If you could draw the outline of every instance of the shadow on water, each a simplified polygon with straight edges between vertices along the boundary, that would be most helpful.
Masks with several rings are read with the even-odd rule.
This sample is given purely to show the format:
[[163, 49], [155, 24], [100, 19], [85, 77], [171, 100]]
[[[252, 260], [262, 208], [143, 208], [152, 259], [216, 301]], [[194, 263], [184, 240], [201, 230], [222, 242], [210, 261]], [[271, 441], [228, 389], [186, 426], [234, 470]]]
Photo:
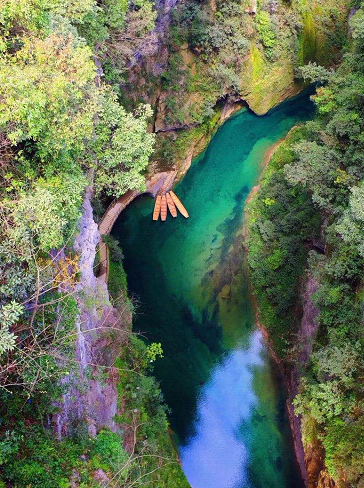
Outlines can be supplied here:
[[249, 285], [239, 231], [241, 227], [246, 198], [259, 177], [264, 156], [269, 147], [283, 137], [297, 123], [309, 119], [314, 111], [307, 92], [301, 96], [284, 103], [264, 117], [258, 117], [245, 110], [232, 117], [217, 132], [206, 151], [194, 164], [175, 190], [191, 214], [190, 220], [169, 217], [165, 223], [152, 221], [153, 200], [144, 196], [136, 199], [118, 219], [113, 232], [119, 239], [124, 252], [129, 291], [138, 297], [140, 302], [133, 328], [144, 333], [149, 340], [163, 343], [164, 357], [156, 362], [155, 373], [160, 382], [166, 401], [171, 409], [170, 423], [178, 438], [183, 468], [193, 488], [299, 488], [301, 484], [294, 459], [280, 380], [272, 364], [260, 334], [255, 328]]

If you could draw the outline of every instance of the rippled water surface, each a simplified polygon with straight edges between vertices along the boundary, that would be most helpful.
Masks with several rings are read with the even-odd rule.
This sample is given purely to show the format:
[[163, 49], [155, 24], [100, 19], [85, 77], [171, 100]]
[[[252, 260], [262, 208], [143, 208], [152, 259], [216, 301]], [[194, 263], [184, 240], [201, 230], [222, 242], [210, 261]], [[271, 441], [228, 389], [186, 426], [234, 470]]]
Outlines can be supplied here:
[[135, 200], [119, 218], [113, 232], [119, 239], [124, 252], [129, 289], [139, 302], [134, 329], [144, 332], [149, 341], [162, 342], [164, 357], [156, 362], [155, 371], [171, 411], [170, 422], [178, 440], [183, 470], [193, 488], [301, 488], [301, 483], [294, 458], [284, 404], [285, 400], [282, 385], [259, 332], [255, 327], [244, 256], [239, 239], [246, 197], [259, 178], [264, 157], [269, 147], [287, 134], [295, 124], [312, 117], [313, 107], [307, 94], [284, 103], [264, 117], [258, 117], [247, 110], [241, 111], [222, 126], [212, 140], [204, 155], [199, 158], [175, 190], [190, 213], [190, 219], [169, 217], [165, 223], [152, 221], [153, 200], [145, 195]]

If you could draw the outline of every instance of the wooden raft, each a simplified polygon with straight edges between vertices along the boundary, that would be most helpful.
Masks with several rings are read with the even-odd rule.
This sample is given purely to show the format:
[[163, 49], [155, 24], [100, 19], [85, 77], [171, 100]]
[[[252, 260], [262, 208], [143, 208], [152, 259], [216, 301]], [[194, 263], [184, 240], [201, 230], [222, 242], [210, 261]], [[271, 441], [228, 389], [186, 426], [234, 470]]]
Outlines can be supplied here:
[[161, 208], [161, 201], [162, 197], [161, 195], [157, 195], [154, 209], [153, 216], [153, 220], [155, 221], [159, 219]]
[[162, 195], [161, 200], [161, 213], [160, 211], [161, 216], [161, 220], [164, 221], [166, 220], [167, 216], [167, 205], [166, 196], [164, 195]]
[[153, 220], [157, 221], [160, 217], [162, 221], [166, 221], [168, 212], [175, 218], [177, 217], [177, 209], [185, 218], [189, 218], [189, 215], [186, 209], [180, 200], [173, 191], [166, 191], [171, 184], [175, 175], [176, 174], [172, 174], [165, 182], [161, 188], [156, 198], [155, 205], [153, 213]]
[[170, 195], [175, 205], [180, 212], [185, 218], [189, 218], [189, 215], [187, 211], [182, 203], [172, 190], [171, 192], [170, 190]]
[[166, 193], [166, 197], [168, 208], [172, 216], [172, 217], [176, 218], [177, 216], [177, 210], [174, 202], [170, 194], [171, 193]]

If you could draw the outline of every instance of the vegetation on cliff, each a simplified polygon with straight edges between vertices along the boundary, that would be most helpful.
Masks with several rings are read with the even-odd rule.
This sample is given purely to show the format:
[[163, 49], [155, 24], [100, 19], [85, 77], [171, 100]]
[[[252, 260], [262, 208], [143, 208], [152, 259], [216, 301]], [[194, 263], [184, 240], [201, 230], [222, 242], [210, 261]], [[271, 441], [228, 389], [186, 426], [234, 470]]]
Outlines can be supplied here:
[[[126, 72], [124, 86], [130, 102], [149, 101], [156, 106], [154, 128], [157, 134], [157, 150], [154, 159], [163, 164], [174, 164], [184, 160], [191, 149], [195, 156], [200, 149], [190, 138], [185, 136], [198, 125], [201, 130], [223, 103], [245, 100], [256, 113], [262, 114], [302, 88], [302, 80], [296, 68], [311, 61], [327, 66], [338, 63], [347, 34], [347, 16], [350, 5], [349, 0], [319, 2], [296, 0], [290, 2], [274, 0], [259, 1], [256, 14], [252, 13], [250, 0], [222, 0], [201, 2], [193, 0], [185, 0], [177, 5], [170, 13], [170, 29], [160, 43], [160, 48], [151, 52], [147, 44], [145, 55]], [[183, 155], [174, 152], [176, 138], [178, 146], [183, 146]]]
[[[160, 351], [157, 344], [151, 350], [133, 336], [123, 310], [131, 307], [119, 282], [112, 282], [119, 327], [98, 331], [106, 349], [111, 342], [120, 348], [118, 361], [109, 368], [88, 364], [81, 382], [75, 348], [76, 326], [80, 321], [80, 301], [91, 310], [102, 310], [106, 298], [96, 290], [88, 295], [82, 288], [79, 257], [73, 250], [86, 186], [91, 186], [97, 195], [115, 197], [130, 189], [143, 189], [145, 179], [143, 174], [153, 150], [154, 136], [147, 131], [151, 108], [142, 104], [132, 113], [127, 112], [120, 103], [117, 89], [103, 79], [99, 59], [107, 45], [112, 42], [115, 29], [126, 35], [140, 36], [154, 26], [155, 12], [150, 1], [125, 2], [121, 0], [93, 1], [4, 0], [0, 8], [0, 276], [0, 485], [24, 487], [99, 486], [155, 486], [159, 483], [170, 486], [186, 486], [169, 438], [166, 412], [158, 385], [151, 376], [150, 363]], [[88, 419], [82, 418], [68, 426], [68, 438], [60, 440], [64, 433], [58, 432], [55, 420], [70, 386], [79, 383], [79, 396], [88, 389], [87, 381], [99, 382], [101, 388], [109, 383], [119, 385], [119, 404], [115, 418], [116, 432], [104, 429], [91, 438], [88, 431]]]
[[[300, 351], [296, 336], [300, 315], [300, 291], [306, 268], [319, 286], [312, 297], [318, 312], [318, 331], [313, 339], [313, 352], [301, 379], [300, 392], [295, 401], [296, 413], [302, 415], [304, 444], [322, 443], [325, 451], [325, 465], [338, 487], [361, 486], [363, 482], [364, 419], [362, 379], [364, 372], [363, 304], [364, 236], [364, 176], [362, 135], [364, 126], [363, 93], [364, 13], [360, 8], [350, 21], [352, 40], [341, 65], [334, 74], [326, 72], [328, 83], [318, 88], [314, 99], [317, 106], [317, 115], [315, 120], [294, 131], [277, 152], [262, 183], [262, 187], [250, 209], [249, 259], [262, 322], [267, 326], [280, 357], [295, 362]], [[303, 71], [311, 75], [324, 72], [311, 66]]]
[[[80, 313], [79, 302], [99, 313], [106, 295], [79, 295], [81, 267], [72, 246], [80, 222], [82, 199], [88, 185], [101, 200], [118, 196], [129, 189], [143, 189], [144, 174], [153, 151], [155, 137], [147, 128], [153, 112], [155, 132], [192, 128], [194, 132], [180, 131], [173, 148], [160, 137], [155, 157], [169, 163], [199, 136], [212, 131], [218, 119], [216, 101], [228, 97], [247, 100], [258, 112], [264, 112], [291, 92], [297, 67], [313, 60], [325, 66], [337, 63], [346, 37], [346, 15], [351, 2], [331, 0], [319, 4], [312, 0], [260, 1], [256, 15], [251, 15], [249, 1], [182, 2], [156, 31], [168, 27], [167, 44], [160, 66], [152, 60], [156, 75], [145, 60], [161, 53], [155, 30], [157, 12], [154, 3], [148, 0], [3, 0], [0, 10], [0, 363], [0, 474], [6, 486], [97, 486], [104, 482], [121, 486], [186, 486], [167, 433], [168, 423], [159, 388], [151, 376], [150, 363], [161, 352], [157, 344], [151, 349], [131, 335], [130, 324], [125, 321], [121, 331], [108, 331], [108, 342], [120, 346], [119, 359], [112, 369], [116, 379], [106, 370], [85, 370], [90, 380], [117, 382], [119, 390], [117, 433], [104, 429], [89, 439], [86, 420], [71, 426], [68, 439], [58, 441], [53, 432], [53, 421], [60, 407], [59, 400], [78, 373], [74, 345]], [[351, 19], [355, 46], [326, 88], [321, 88], [316, 99], [321, 115], [314, 124], [292, 134], [293, 148], [287, 143], [275, 159], [276, 174], [269, 176], [261, 193], [265, 192], [251, 236], [257, 238], [255, 279], [263, 300], [262, 311], [280, 334], [278, 349], [285, 354], [292, 337], [285, 325], [295, 319], [296, 282], [304, 270], [309, 243], [318, 232], [318, 214], [322, 220], [329, 250], [325, 256], [310, 255], [321, 286], [317, 294], [322, 352], [314, 355], [298, 400], [299, 410], [307, 412], [306, 436], [320, 436], [327, 451], [327, 465], [334, 477], [353, 479], [359, 471], [359, 449], [348, 449], [350, 439], [362, 433], [357, 366], [361, 352], [360, 321], [360, 274], [362, 270], [361, 152], [361, 65], [362, 11]], [[111, 266], [111, 301], [124, 321], [121, 310], [130, 309], [119, 252]], [[335, 352], [335, 363], [347, 368], [327, 378], [327, 368]], [[270, 273], [258, 277], [260, 253], [269, 251], [262, 259]], [[338, 318], [337, 304], [344, 293], [346, 297]], [[280, 215], [280, 226], [275, 228], [275, 217]]]

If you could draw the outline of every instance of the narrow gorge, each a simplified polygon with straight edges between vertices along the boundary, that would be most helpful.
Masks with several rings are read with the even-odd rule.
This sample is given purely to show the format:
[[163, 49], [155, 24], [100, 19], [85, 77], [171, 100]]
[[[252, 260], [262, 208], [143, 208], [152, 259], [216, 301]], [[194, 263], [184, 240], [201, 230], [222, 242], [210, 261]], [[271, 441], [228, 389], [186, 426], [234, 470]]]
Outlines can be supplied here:
[[[0, 9], [0, 488], [268, 488], [360, 488], [364, 486], [363, 327], [364, 217], [364, 6], [356, 0], [5, 0]], [[168, 216], [166, 221], [151, 219], [156, 196], [172, 188], [187, 208], [190, 218]]]
[[[241, 238], [245, 201], [261, 172], [265, 156], [272, 145], [285, 136], [296, 123], [302, 123], [313, 115], [313, 105], [309, 98], [310, 92], [286, 102], [262, 117], [258, 117], [246, 109], [233, 116], [219, 129], [205, 152], [195, 161], [185, 177], [176, 187], [176, 191], [189, 210], [190, 218], [169, 219], [165, 222], [152, 222], [153, 200], [147, 196], [135, 200], [122, 214], [114, 227], [113, 234], [117, 236], [125, 255], [124, 264], [128, 279], [129, 294], [135, 297], [137, 305], [134, 328], [151, 341], [163, 344], [163, 358], [159, 359], [154, 370], [171, 411], [171, 424], [179, 442], [182, 467], [191, 485], [196, 488], [221, 488], [269, 486], [280, 488], [299, 487], [302, 482], [296, 462], [285, 409], [285, 388], [256, 326], [248, 276], [244, 260]], [[240, 234], [240, 255], [232, 250]]]

